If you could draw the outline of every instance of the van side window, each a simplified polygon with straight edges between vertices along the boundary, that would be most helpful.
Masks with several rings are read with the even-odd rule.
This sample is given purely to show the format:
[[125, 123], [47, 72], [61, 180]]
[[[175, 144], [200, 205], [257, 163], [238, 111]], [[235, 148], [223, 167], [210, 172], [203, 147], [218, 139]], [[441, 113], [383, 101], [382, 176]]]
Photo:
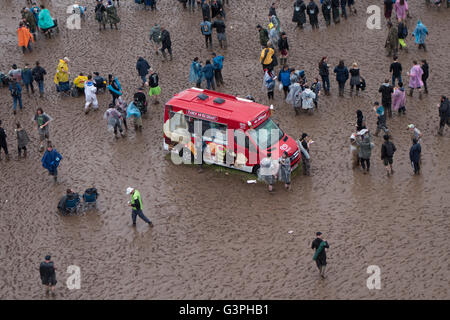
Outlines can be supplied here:
[[172, 131], [172, 132], [179, 128], [186, 129], [187, 131], [188, 127], [184, 114], [178, 112], [170, 111], [169, 115], [170, 117], [170, 131]]
[[227, 126], [223, 124], [203, 120], [202, 123], [202, 130], [203, 136], [206, 141], [212, 141], [218, 144], [225, 145], [227, 145]]

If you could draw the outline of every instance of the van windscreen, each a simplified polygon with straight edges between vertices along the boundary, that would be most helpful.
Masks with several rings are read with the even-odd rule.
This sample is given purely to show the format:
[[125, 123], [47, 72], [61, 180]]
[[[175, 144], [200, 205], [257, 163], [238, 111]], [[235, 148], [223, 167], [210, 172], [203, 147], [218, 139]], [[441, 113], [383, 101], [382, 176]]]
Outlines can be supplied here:
[[250, 129], [247, 131], [251, 138], [257, 143], [258, 147], [262, 149], [266, 149], [277, 143], [284, 135], [284, 132], [269, 118], [260, 125], [258, 127]]

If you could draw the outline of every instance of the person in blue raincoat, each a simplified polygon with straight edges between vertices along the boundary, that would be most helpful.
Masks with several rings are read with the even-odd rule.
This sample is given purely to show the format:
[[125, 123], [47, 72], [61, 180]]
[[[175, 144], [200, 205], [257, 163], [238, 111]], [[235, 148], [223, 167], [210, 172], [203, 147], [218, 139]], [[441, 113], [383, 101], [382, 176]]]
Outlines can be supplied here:
[[116, 103], [116, 99], [121, 96], [122, 96], [122, 89], [117, 77], [113, 77], [112, 73], [108, 75], [108, 80], [109, 84], [107, 87], [107, 88], [112, 96], [114, 106]]
[[201, 62], [199, 62], [199, 58], [197, 57], [195, 57], [191, 64], [189, 78], [189, 82], [191, 83], [195, 83], [196, 87], [201, 88], [202, 76], [202, 71], [201, 73], [202, 67]]
[[130, 102], [130, 103], [127, 108], [127, 114], [126, 118], [129, 119], [129, 118], [133, 118], [134, 126], [135, 130], [142, 130], [142, 118], [141, 113], [139, 109], [134, 103], [135, 102]]
[[39, 13], [38, 24], [38, 26], [41, 30], [46, 36], [49, 36], [48, 31], [50, 29], [54, 27], [55, 25], [53, 20], [48, 9], [46, 9], [44, 5], [41, 5], [41, 9]]
[[418, 44], [418, 49], [419, 49], [423, 48], [425, 52], [426, 50], [425, 39], [428, 34], [428, 30], [424, 24], [422, 23], [420, 19], [419, 19], [417, 23], [417, 25], [412, 35], [415, 39], [416, 44]]
[[201, 69], [202, 74], [206, 80], [207, 82], [207, 87], [208, 91], [212, 87], [213, 90], [215, 90], [214, 73], [214, 68], [210, 61], [211, 60], [207, 60], [205, 66]]
[[50, 141], [48, 141], [47, 149], [43, 156], [41, 161], [44, 168], [48, 170], [49, 174], [49, 175], [53, 175], [55, 183], [57, 180], [57, 173], [58, 175], [57, 169], [62, 159], [62, 157], [56, 150], [55, 148], [54, 150]]

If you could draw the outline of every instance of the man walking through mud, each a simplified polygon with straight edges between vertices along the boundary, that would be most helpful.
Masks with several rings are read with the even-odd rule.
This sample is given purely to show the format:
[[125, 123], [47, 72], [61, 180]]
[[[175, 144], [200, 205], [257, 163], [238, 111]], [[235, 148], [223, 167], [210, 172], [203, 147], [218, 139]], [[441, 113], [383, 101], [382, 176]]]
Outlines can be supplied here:
[[325, 271], [327, 263], [326, 260], [326, 253], [325, 248], [329, 248], [328, 241], [324, 240], [321, 232], [317, 232], [316, 234], [316, 238], [312, 243], [311, 248], [316, 251], [315, 252], [313, 258], [319, 270], [319, 273], [322, 278], [325, 278]]
[[151, 227], [153, 227], [153, 223], [144, 215], [142, 209], [143, 209], [141, 196], [138, 190], [134, 188], [128, 186], [127, 191], [126, 190], [127, 195], [131, 195], [131, 201], [128, 202], [129, 206], [131, 206], [132, 210], [132, 219], [133, 227], [137, 226], [136, 225], [136, 219], [138, 215], [142, 220], [143, 220]]
[[45, 290], [46, 294], [49, 294], [50, 290], [51, 292], [54, 297], [55, 293], [55, 286], [57, 282], [54, 264], [51, 260], [51, 256], [47, 255], [44, 262], [41, 262], [39, 270], [40, 272], [40, 276], [42, 283], [42, 284], [46, 286]]

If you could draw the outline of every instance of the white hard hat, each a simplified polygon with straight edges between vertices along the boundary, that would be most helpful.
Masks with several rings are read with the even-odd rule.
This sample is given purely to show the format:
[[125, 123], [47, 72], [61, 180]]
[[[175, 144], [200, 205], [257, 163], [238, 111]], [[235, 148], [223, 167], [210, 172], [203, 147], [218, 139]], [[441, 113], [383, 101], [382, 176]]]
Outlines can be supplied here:
[[135, 189], [131, 187], [128, 187], [126, 191], [127, 196], [128, 195], [132, 193], [131, 192]]

